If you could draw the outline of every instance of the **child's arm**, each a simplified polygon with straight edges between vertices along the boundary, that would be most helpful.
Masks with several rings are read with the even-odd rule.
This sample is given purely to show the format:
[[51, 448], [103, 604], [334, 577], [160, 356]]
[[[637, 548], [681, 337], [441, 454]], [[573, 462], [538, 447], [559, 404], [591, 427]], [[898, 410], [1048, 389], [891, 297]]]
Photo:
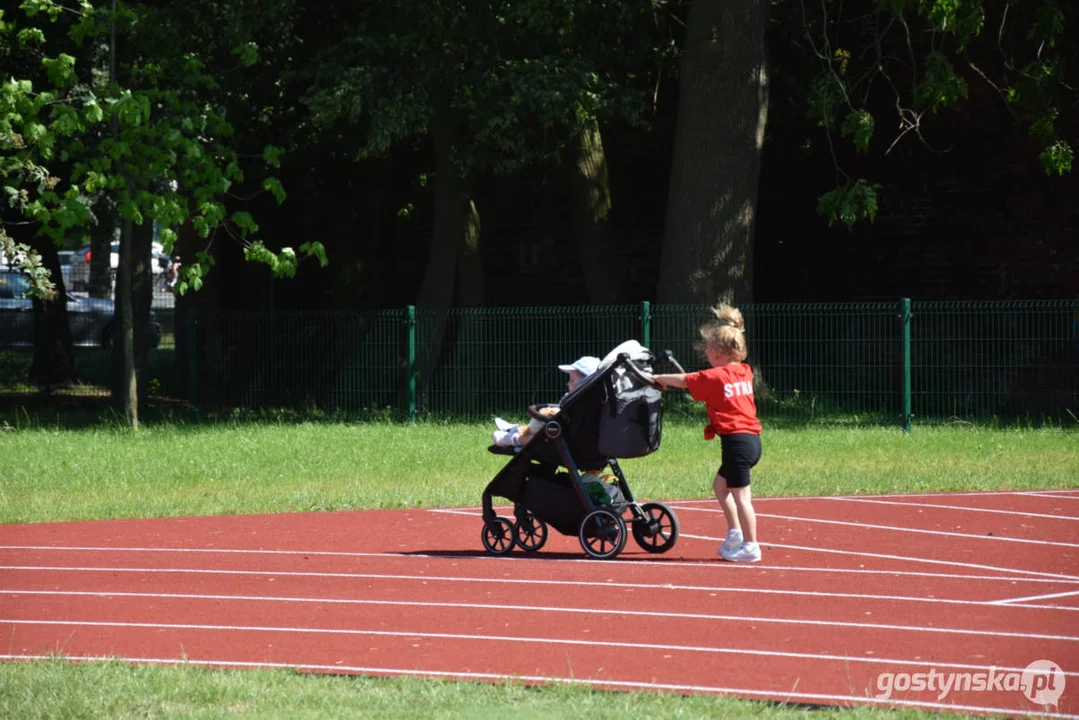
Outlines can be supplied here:
[[658, 374], [653, 376], [655, 382], [665, 388], [686, 388], [685, 374]]

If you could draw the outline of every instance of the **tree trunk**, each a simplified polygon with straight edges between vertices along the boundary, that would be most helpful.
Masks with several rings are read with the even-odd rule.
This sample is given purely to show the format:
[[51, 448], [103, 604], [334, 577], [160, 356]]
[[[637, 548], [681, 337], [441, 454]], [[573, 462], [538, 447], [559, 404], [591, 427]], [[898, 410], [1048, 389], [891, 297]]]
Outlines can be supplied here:
[[90, 231], [90, 260], [89, 267], [78, 268], [78, 277], [90, 296], [94, 298], [111, 298], [114, 293], [116, 270], [111, 265], [111, 246], [116, 238], [116, 217], [114, 200], [105, 197], [97, 202], [94, 209], [97, 221]]
[[484, 271], [480, 243], [481, 226], [479, 213], [474, 202], [468, 199], [465, 213], [463, 238], [458, 255], [458, 287], [457, 294], [460, 307], [478, 307], [484, 305]]
[[122, 223], [120, 245], [120, 255], [115, 294], [116, 321], [113, 336], [113, 403], [117, 410], [123, 413], [128, 426], [134, 430], [138, 430], [138, 401], [134, 354], [133, 295], [132, 291], [134, 230], [132, 220], [125, 219]]
[[[191, 373], [194, 369], [197, 373], [199, 360], [197, 330], [195, 339], [190, 336], [192, 321], [197, 322], [196, 298], [202, 298], [202, 293], [189, 292], [182, 296], [175, 294], [173, 299], [174, 305], [174, 321], [173, 382], [176, 389], [176, 397], [187, 400], [191, 407], [198, 407], [197, 386], [199, 381], [195, 378], [195, 388], [191, 384]], [[194, 258], [200, 242], [190, 222], [186, 222], [177, 229], [178, 238], [173, 250], [174, 255], [178, 254], [185, 259]]]
[[[457, 326], [454, 357], [455, 375], [467, 387], [474, 388], [483, 387], [491, 361], [487, 355], [492, 345], [487, 341], [489, 324], [483, 317], [465, 312], [460, 317]], [[475, 203], [469, 200], [466, 210], [464, 235], [458, 258], [458, 302], [461, 307], [482, 307], [484, 303], [484, 273], [480, 243], [480, 217]], [[468, 411], [482, 412], [484, 408], [468, 406]], [[486, 399], [476, 404], [481, 406]]]
[[583, 274], [590, 303], [594, 305], [610, 305], [624, 302], [623, 274], [617, 248], [610, 237], [609, 220], [612, 204], [606, 159], [598, 121], [592, 119], [576, 138], [573, 147], [575, 155], [570, 182], [573, 227], [579, 242]]
[[425, 272], [416, 305], [420, 310], [434, 310], [433, 314], [422, 315], [417, 325], [417, 351], [416, 366], [419, 370], [419, 381], [424, 395], [439, 360], [446, 327], [447, 312], [453, 301], [458, 269], [458, 256], [470, 253], [463, 245], [469, 236], [478, 259], [478, 216], [473, 214], [475, 209], [468, 196], [468, 188], [455, 155], [455, 137], [450, 117], [445, 109], [436, 109], [430, 123], [429, 130], [434, 149], [435, 164], [433, 229]]
[[450, 121], [444, 112], [436, 111], [430, 123], [430, 134], [434, 148], [435, 164], [433, 229], [425, 272], [417, 300], [418, 307], [444, 309], [449, 307], [452, 302], [457, 270], [457, 258], [463, 239], [468, 201], [466, 186], [454, 153], [454, 135]]
[[667, 218], [657, 297], [658, 303], [713, 303], [722, 300], [738, 304], [753, 300], [753, 242], [761, 154], [767, 117], [768, 85], [764, 40], [768, 14], [769, 0], [698, 0], [690, 6], [682, 66], [679, 107], [669, 192]]
[[[388, 195], [387, 186], [376, 178], [364, 183], [368, 176], [362, 169], [358, 172], [357, 191], [351, 219], [352, 233], [343, 234], [340, 241], [327, 248], [329, 256], [334, 258], [332, 293], [334, 308], [352, 310], [358, 307], [384, 307], [384, 289], [389, 282], [388, 271], [380, 261], [379, 250], [385, 230], [384, 218]], [[388, 169], [379, 163], [378, 168], [388, 173]]]
[[150, 348], [149, 318], [153, 299], [153, 275], [151, 267], [152, 261], [153, 221], [146, 221], [143, 225], [135, 227], [132, 236], [132, 263], [131, 284], [133, 341], [133, 364], [137, 385], [137, 401], [140, 406], [144, 405], [148, 399], [149, 390], [148, 363]]
[[77, 377], [73, 342], [70, 330], [65, 299], [66, 292], [56, 247], [50, 239], [42, 237], [27, 238], [27, 243], [41, 255], [43, 264], [47, 268], [56, 287], [57, 295], [53, 301], [45, 302], [35, 299], [33, 303], [34, 350], [32, 363], [29, 372], [29, 377], [42, 391], [49, 392], [53, 387], [73, 382]]
[[[135, 391], [135, 415], [137, 425], [137, 406], [146, 402], [148, 394], [148, 381], [146, 374], [150, 340], [149, 325], [149, 315], [152, 302], [152, 273], [150, 268], [153, 227], [151, 222], [128, 229], [129, 222], [124, 221], [124, 242], [130, 242], [130, 253], [122, 253], [119, 277], [128, 277], [130, 282], [131, 324], [131, 363], [133, 378], [127, 375], [125, 356], [127, 351], [122, 342], [115, 341], [112, 350], [113, 384], [113, 396], [118, 399], [117, 408], [126, 412], [127, 404], [119, 401], [128, 392]], [[126, 301], [120, 291], [120, 280], [118, 280], [115, 300], [117, 311], [116, 327], [120, 330], [114, 334], [116, 339], [125, 334], [122, 328], [123, 306]], [[130, 272], [125, 274], [123, 268], [125, 262], [129, 262]]]

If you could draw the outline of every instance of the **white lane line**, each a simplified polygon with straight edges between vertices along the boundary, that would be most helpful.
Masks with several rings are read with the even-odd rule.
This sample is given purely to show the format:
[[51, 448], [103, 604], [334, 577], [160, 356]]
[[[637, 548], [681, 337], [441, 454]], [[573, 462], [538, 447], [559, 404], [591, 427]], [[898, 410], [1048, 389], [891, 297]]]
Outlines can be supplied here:
[[1079, 495], [1049, 494], [1049, 490], [1044, 492], [1034, 492], [1028, 493], [1029, 496], [1050, 498], [1057, 499], [1079, 500]]
[[1079, 521], [1079, 517], [996, 509], [980, 508], [967, 506], [934, 504], [919, 502], [905, 502], [889, 501], [865, 498], [835, 497], [826, 499], [844, 502], [858, 502], [901, 506], [911, 508], [930, 508], [1009, 515], [1016, 515], [1026, 517], [1071, 521]]
[[[364, 630], [352, 628], [325, 628], [169, 623], [153, 623], [65, 620], [31, 620], [0, 618], [0, 625], [109, 628], [131, 629], [210, 631], [385, 637], [416, 639], [517, 643], [543, 645], [611, 648], [631, 650], [649, 650], [669, 652], [746, 655], [775, 658], [896, 666], [928, 667], [987, 672], [992, 668], [999, 672], [1023, 672], [1026, 667], [987, 666], [974, 664], [830, 654], [750, 649], [735, 647], [629, 642], [606, 639], [596, 640], [500, 635], [447, 633], [412, 631]], [[1064, 676], [1079, 677], [1079, 672], [1063, 671]]]
[[[827, 524], [868, 529], [951, 537], [1032, 544], [1043, 546], [1053, 546], [1073, 548], [1079, 548], [1079, 544], [1005, 537], [994, 535], [984, 535], [968, 533], [957, 533], [953, 532], [883, 525], [797, 516], [782, 515], [759, 512], [755, 515], [759, 518], [767, 518], [801, 522]], [[701, 512], [720, 513], [722, 510], [712, 509], [685, 508]]]
[[[767, 502], [792, 500], [799, 501], [812, 501], [835, 498], [850, 498], [854, 499], [867, 498], [901, 499], [908, 498], [990, 497], [1000, 495], [1061, 497], [1073, 499], [1079, 499], [1079, 489], [1062, 489], [1016, 490], [994, 490], [951, 492], [903, 493], [874, 493], [818, 496], [806, 495], [778, 496], [754, 496], [754, 502], [762, 501]], [[690, 502], [715, 503], [714, 498], [707, 497], [665, 501], [669, 507], [672, 503]]]
[[1057, 547], [1079, 548], [1079, 543], [1070, 543], [1006, 537], [995, 535], [984, 535], [969, 533], [962, 533], [872, 524], [815, 518], [758, 513], [756, 517], [765, 517], [784, 520], [819, 523], [862, 528], [880, 530], [972, 539], [1021, 543]]
[[[1071, 582], [1079, 579], [1075, 576], [1020, 569], [1008, 568], [954, 561], [940, 560], [924, 558], [857, 551], [783, 544], [762, 541], [761, 544], [769, 548], [779, 548], [795, 550], [881, 559], [940, 565], [954, 566], [980, 570], [986, 570], [1033, 575], [1044, 578], [1052, 578], [1065, 582]], [[714, 542], [722, 542], [723, 538], [682, 533], [679, 538], [697, 539]], [[761, 569], [768, 568], [765, 564], [755, 566]], [[725, 566], [729, 563], [720, 563]]]
[[[470, 509], [460, 508], [438, 508], [429, 510], [430, 512], [438, 514], [457, 515], [462, 515], [474, 517], [482, 521], [482, 510], [479, 508]], [[504, 506], [494, 506], [495, 514], [506, 513], [512, 513], [512, 507]]]
[[[616, 565], [637, 569], [645, 564], [654, 570], [679, 567], [691, 567], [699, 570], [738, 571], [782, 571], [833, 574], [903, 576], [950, 579], [1062, 584], [1079, 583], [1079, 577], [1037, 573], [1048, 577], [996, 575], [978, 575], [856, 568], [834, 568], [748, 564], [708, 563], [668, 560], [659, 561], [653, 556], [634, 558], [623, 556]], [[99, 552], [167, 552], [188, 553], [263, 554], [289, 556], [341, 555], [345, 556], [456, 561], [513, 562], [520, 559], [520, 555], [501, 556], [471, 554], [371, 553], [326, 552], [295, 550], [266, 550], [170, 548], [59, 546], [0, 546], [0, 550]], [[546, 563], [600, 563], [606, 568], [614, 567], [609, 561], [595, 560], [585, 557], [575, 558], [540, 556], [535, 557]], [[1004, 572], [1029, 573], [1034, 572], [955, 562], [946, 564]], [[679, 537], [713, 540], [709, 537], [683, 534]]]
[[266, 549], [193, 548], [145, 547], [84, 546], [36, 545], [0, 545], [0, 550], [68, 551], [109, 552], [159, 552], [196, 554], [201, 553], [269, 555], [286, 555], [354, 557], [360, 558], [373, 557], [400, 558], [413, 556], [408, 554], [391, 552], [373, 553], [334, 551], [286, 550]]
[[529, 606], [525, 605], [378, 600], [339, 598], [202, 594], [48, 590], [22, 590], [0, 589], [0, 596], [70, 596], [74, 597], [197, 600], [252, 602], [361, 605], [394, 607], [536, 612], [653, 618], [665, 618], [746, 623], [763, 623], [820, 627], [841, 627], [850, 629], [964, 635], [1072, 642], [1079, 642], [1079, 636], [1055, 635], [987, 630], [903, 625], [742, 615], [724, 615], [701, 613], [683, 613], [660, 611], [629, 610], [610, 607], [575, 608], [556, 606]]
[[[888, 699], [870, 696], [815, 693], [662, 683], [626, 680], [587, 679], [574, 676], [569, 677], [408, 669], [371, 666], [326, 665], [303, 663], [279, 663], [181, 658], [149, 658], [106, 656], [61, 656], [65, 662], [121, 662], [166, 665], [183, 665], [228, 668], [267, 669], [285, 669], [307, 671], [320, 671], [332, 674], [359, 673], [392, 675], [408, 678], [435, 678], [457, 680], [477, 680], [565, 684], [637, 690], [659, 690], [689, 693], [704, 693], [754, 697], [820, 703], [846, 702], [891, 707], [927, 708], [961, 712], [995, 713], [1005, 715], [1014, 715], [1018, 709], [986, 706], [950, 704], [925, 701]], [[57, 657], [52, 655], [0, 654], [0, 660], [56, 661]], [[1039, 717], [1076, 719], [1079, 715], [1054, 713], [1041, 713]]]
[[[253, 570], [139, 568], [68, 567], [43, 566], [0, 566], [0, 570], [40, 572], [176, 574], [235, 575], [308, 578], [373, 579], [403, 581], [494, 584], [499, 585], [540, 585], [545, 587], [564, 586], [576, 588], [589, 587], [609, 589], [613, 588], [653, 590], [694, 591], [829, 598], [960, 605], [967, 606], [994, 606], [991, 601], [920, 597], [912, 596], [772, 589], [723, 585], [703, 586], [662, 583], [641, 583], [586, 581], [565, 581], [549, 579], [523, 579], [499, 577], [461, 577], [426, 575], [401, 575], [378, 573], [281, 572]], [[995, 607], [1034, 608], [1073, 611], [1079, 611], [1079, 607], [1074, 608], [1015, 604]]]
[[1007, 599], [994, 601], [993, 604], [1002, 605], [1027, 602], [1027, 601], [1049, 599], [1074, 596], [1079, 595], [1079, 591], [1071, 591], [1058, 593]]

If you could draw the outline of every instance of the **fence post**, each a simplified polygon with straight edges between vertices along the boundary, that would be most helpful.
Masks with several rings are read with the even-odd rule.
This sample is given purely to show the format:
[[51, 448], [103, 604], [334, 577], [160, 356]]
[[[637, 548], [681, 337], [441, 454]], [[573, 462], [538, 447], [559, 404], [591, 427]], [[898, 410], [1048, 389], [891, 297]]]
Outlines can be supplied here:
[[641, 334], [641, 344], [646, 348], [650, 348], [651, 321], [650, 310], [650, 301], [641, 301], [640, 306]]
[[409, 423], [414, 425], [416, 409], [416, 383], [415, 372], [416, 350], [416, 315], [415, 306], [409, 304], [406, 308], [407, 365], [406, 372]]
[[905, 433], [910, 434], [912, 422], [912, 406], [911, 397], [912, 389], [911, 366], [911, 336], [910, 332], [911, 312], [911, 299], [902, 297], [900, 306], [901, 328], [902, 376], [902, 414]]
[[193, 306], [188, 309], [188, 331], [187, 336], [188, 358], [188, 404], [198, 414], [198, 394], [197, 389], [198, 367], [198, 330], [197, 311]]

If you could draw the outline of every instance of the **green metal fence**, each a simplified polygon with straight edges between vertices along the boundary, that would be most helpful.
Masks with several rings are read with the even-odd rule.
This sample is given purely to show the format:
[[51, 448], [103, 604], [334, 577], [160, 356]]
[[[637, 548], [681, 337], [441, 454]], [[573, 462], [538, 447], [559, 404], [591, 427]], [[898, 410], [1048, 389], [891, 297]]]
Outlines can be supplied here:
[[[565, 376], [556, 367], [584, 354], [601, 356], [626, 339], [637, 339], [660, 355], [669, 348], [688, 370], [703, 367], [695, 346], [697, 326], [708, 317], [708, 307], [639, 304], [630, 306], [503, 308], [353, 312], [295, 312], [189, 315], [189, 349], [186, 358], [190, 403], [198, 407], [295, 407], [342, 415], [382, 412], [423, 416], [477, 418], [500, 412], [520, 413], [526, 404], [555, 401], [564, 391]], [[1069, 422], [1079, 413], [1079, 301], [931, 303], [903, 299], [892, 303], [762, 304], [744, 306], [751, 363], [758, 377], [757, 401], [761, 416], [776, 422], [847, 418], [905, 425], [958, 418], [1025, 417]]]

